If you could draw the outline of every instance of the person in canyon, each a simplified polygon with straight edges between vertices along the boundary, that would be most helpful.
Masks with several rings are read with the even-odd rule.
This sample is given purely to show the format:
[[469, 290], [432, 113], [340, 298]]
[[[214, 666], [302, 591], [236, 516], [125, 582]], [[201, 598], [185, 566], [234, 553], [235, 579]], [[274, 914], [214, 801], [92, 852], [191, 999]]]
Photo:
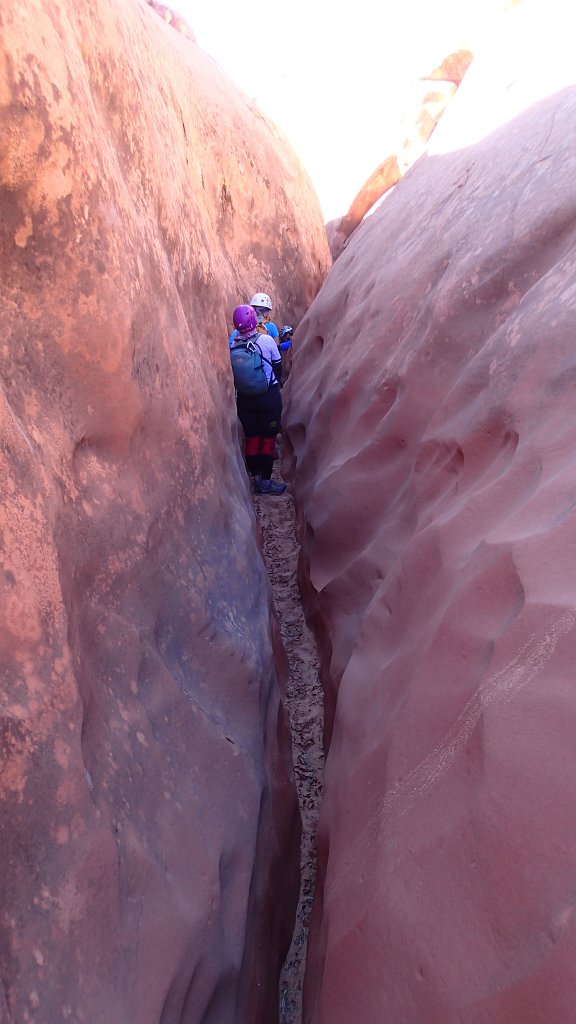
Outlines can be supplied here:
[[283, 369], [283, 378], [284, 382], [287, 380], [290, 372], [291, 362], [287, 354], [288, 350], [291, 348], [292, 342], [293, 328], [289, 325], [285, 325], [280, 329], [278, 341], [278, 347], [281, 353]]
[[285, 325], [280, 329], [279, 336], [279, 341], [278, 346], [281, 351], [287, 350], [291, 347], [293, 332], [293, 328], [289, 325]]
[[272, 306], [272, 300], [268, 294], [260, 292], [253, 295], [250, 301], [250, 305], [255, 309], [258, 319], [258, 325], [260, 330], [265, 329], [276, 342], [279, 336], [278, 328], [271, 318]]
[[[267, 333], [277, 342], [279, 337], [278, 327], [271, 319], [270, 315], [272, 311], [272, 300], [268, 294], [259, 292], [253, 295], [249, 303], [254, 309], [257, 315], [257, 319], [258, 329], [262, 334]], [[238, 331], [234, 329], [229, 337], [229, 345], [231, 348]]]
[[234, 310], [233, 321], [237, 333], [230, 349], [233, 366], [235, 350], [246, 349], [260, 356], [260, 372], [264, 374], [266, 390], [260, 394], [245, 392], [235, 371], [235, 376], [237, 411], [245, 437], [245, 459], [248, 472], [252, 479], [255, 491], [260, 494], [277, 495], [283, 494], [287, 484], [271, 480], [275, 453], [276, 437], [280, 429], [282, 409], [281, 389], [282, 383], [282, 368], [281, 357], [276, 342], [267, 332], [263, 334], [258, 330], [258, 317], [253, 305], [241, 305]]

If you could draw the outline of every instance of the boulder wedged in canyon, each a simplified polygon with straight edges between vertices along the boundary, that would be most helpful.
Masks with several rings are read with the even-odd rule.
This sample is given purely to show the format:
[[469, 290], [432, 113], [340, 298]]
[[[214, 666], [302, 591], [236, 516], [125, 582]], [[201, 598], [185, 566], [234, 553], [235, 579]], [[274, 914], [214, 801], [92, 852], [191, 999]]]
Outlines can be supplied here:
[[196, 43], [196, 38], [188, 23], [169, 7], [158, 2], [158, 0], [146, 0], [149, 6], [169, 25], [174, 29], [192, 41]]
[[410, 167], [421, 157], [434, 130], [461, 82], [472, 60], [472, 54], [466, 50], [461, 50], [446, 57], [432, 72], [415, 82], [406, 103], [399, 131], [400, 140], [396, 152], [389, 155], [371, 174], [355, 197], [344, 217], [327, 225], [327, 230], [332, 257], [336, 259], [348, 243], [349, 238], [378, 200], [394, 187]]
[[322, 218], [308, 180], [281, 136], [205, 54], [140, 3], [9, 2], [0, 10], [0, 371], [1, 553], [0, 656], [2, 664], [0, 821], [1, 847], [0, 1017], [7, 1024], [38, 1020], [134, 1024], [266, 1023], [275, 1018], [279, 965], [288, 945], [297, 891], [298, 825], [286, 724], [278, 696], [284, 670], [239, 451], [227, 341], [233, 306], [264, 287], [285, 319], [297, 321], [313, 297], [330, 262]]
[[[576, 548], [575, 399], [576, 201], [574, 194], [576, 101], [568, 46], [552, 12], [546, 11], [539, 65], [526, 47], [515, 65], [502, 44], [502, 63], [477, 58], [437, 132], [430, 154], [415, 165], [377, 212], [358, 228], [297, 331], [285, 419], [303, 542], [302, 571], [309, 613], [321, 637], [330, 742], [319, 831], [319, 881], [309, 942], [304, 1021], [308, 1024], [459, 1024], [570, 1024], [576, 978], [573, 851], [576, 847], [576, 781], [572, 769], [576, 708], [573, 680], [576, 639], [574, 552]], [[545, 68], [544, 54], [552, 54], [555, 66]]]

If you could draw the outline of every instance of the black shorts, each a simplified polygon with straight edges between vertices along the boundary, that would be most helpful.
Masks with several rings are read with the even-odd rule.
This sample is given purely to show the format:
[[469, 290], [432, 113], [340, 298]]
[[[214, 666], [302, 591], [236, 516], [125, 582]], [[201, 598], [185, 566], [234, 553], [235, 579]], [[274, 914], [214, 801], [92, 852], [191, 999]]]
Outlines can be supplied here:
[[282, 401], [280, 387], [273, 384], [264, 395], [250, 396], [237, 394], [237, 412], [246, 437], [260, 437], [267, 438], [274, 437], [279, 433], [282, 409]]

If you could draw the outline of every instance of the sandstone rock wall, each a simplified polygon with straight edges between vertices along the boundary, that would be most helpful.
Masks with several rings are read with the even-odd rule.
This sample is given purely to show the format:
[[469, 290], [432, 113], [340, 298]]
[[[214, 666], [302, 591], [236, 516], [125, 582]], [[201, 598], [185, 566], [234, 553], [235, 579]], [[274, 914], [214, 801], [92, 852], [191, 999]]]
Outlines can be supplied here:
[[309, 946], [305, 1018], [306, 1024], [487, 1024], [568, 1024], [574, 1013], [576, 930], [573, 859], [576, 840], [573, 738], [576, 727], [575, 662], [576, 440], [576, 201], [574, 196], [576, 104], [568, 31], [558, 4], [546, 12], [526, 3], [495, 51], [478, 55], [435, 137], [431, 153], [415, 165], [377, 212], [358, 228], [296, 334], [286, 425], [303, 539], [302, 573], [309, 607], [322, 639], [330, 743], [319, 837], [320, 879]]
[[296, 894], [297, 823], [276, 665], [283, 671], [236, 438], [235, 413], [226, 342], [232, 307], [259, 287], [271, 292], [287, 320], [299, 318], [317, 290], [329, 260], [320, 211], [304, 173], [280, 135], [192, 42], [174, 32], [144, 2], [7, 1], [0, 11], [0, 541], [0, 759], [0, 1019], [12, 1024], [35, 1020], [121, 1024], [268, 1022], [275, 1016], [277, 972], [290, 933], [290, 904]]

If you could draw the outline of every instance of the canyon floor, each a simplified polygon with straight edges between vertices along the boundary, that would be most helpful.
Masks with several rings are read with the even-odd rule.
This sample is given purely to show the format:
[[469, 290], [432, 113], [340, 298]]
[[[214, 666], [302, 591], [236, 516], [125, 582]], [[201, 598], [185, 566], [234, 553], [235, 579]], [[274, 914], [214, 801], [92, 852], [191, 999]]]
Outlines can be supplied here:
[[[282, 638], [290, 666], [290, 676], [286, 697], [287, 708], [291, 724], [294, 772], [302, 818], [301, 873], [300, 896], [293, 939], [283, 970], [280, 983], [280, 1024], [299, 1024], [301, 1019], [302, 987], [305, 967], [308, 924], [314, 893], [316, 868], [315, 839], [321, 793], [324, 758], [323, 747], [323, 700], [315, 641], [306, 623], [297, 581], [298, 545], [294, 504], [291, 495], [287, 493], [278, 497], [254, 495], [253, 502], [263, 538], [263, 554], [272, 588], [274, 604]], [[273, 478], [279, 479], [276, 467]]]

